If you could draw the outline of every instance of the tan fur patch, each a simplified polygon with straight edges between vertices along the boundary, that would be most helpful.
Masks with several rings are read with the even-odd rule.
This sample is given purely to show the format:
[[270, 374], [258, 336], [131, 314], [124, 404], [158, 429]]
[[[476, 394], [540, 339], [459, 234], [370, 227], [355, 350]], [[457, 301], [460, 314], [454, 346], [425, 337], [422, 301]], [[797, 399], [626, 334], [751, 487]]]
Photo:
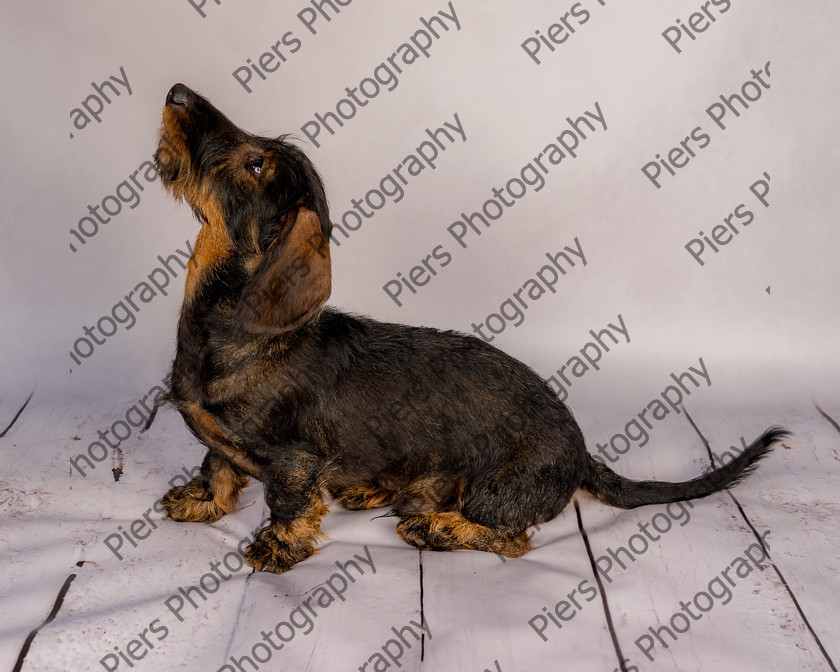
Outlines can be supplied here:
[[437, 511], [455, 510], [462, 492], [465, 486], [463, 479], [458, 479], [448, 476], [437, 474], [432, 474], [416, 479], [398, 492], [395, 507], [400, 515]]
[[200, 199], [187, 199], [201, 212], [203, 219], [202, 226], [196, 239], [192, 256], [189, 263], [186, 284], [186, 301], [194, 296], [197, 286], [205, 275], [214, 271], [223, 260], [233, 254], [233, 246], [226, 226], [221, 208], [216, 198], [206, 193], [202, 193]]
[[295, 328], [315, 314], [328, 299], [331, 289], [331, 273], [329, 245], [322, 233], [321, 223], [315, 212], [300, 206], [295, 213], [292, 228], [285, 239], [276, 241], [269, 248], [243, 291], [239, 314], [246, 329], [256, 333], [277, 333]]
[[189, 425], [204, 443], [224, 455], [230, 462], [243, 471], [259, 479], [261, 471], [258, 465], [251, 460], [243, 450], [233, 445], [219, 427], [214, 417], [194, 401], [184, 406], [182, 412], [186, 414]]
[[227, 465], [214, 471], [209, 482], [210, 492], [204, 489], [201, 475], [185, 485], [173, 488], [164, 495], [161, 502], [168, 516], [177, 521], [192, 522], [213, 522], [235, 509], [241, 489], [249, 482], [248, 476], [241, 476]]
[[533, 548], [526, 531], [514, 536], [503, 530], [492, 528], [469, 521], [459, 512], [429, 512], [416, 514], [403, 518], [397, 526], [397, 532], [408, 544], [424, 550], [443, 551], [462, 549], [478, 550], [496, 553], [508, 557], [520, 557]]
[[320, 528], [321, 519], [328, 511], [319, 494], [312, 496], [310, 507], [304, 515], [287, 525], [273, 521], [259, 532], [254, 541], [246, 550], [247, 563], [258, 570], [279, 573], [287, 571], [295, 564], [318, 552], [313, 546], [318, 539], [325, 538]]
[[372, 484], [364, 483], [366, 484], [357, 484], [349, 486], [343, 490], [337, 500], [343, 507], [352, 510], [358, 510], [376, 508], [392, 505], [395, 500], [396, 496], [394, 492], [384, 489]]
[[166, 165], [173, 163], [178, 167], [176, 179], [167, 187], [175, 198], [186, 200], [189, 204], [200, 216], [202, 227], [198, 235], [188, 269], [186, 285], [186, 298], [192, 297], [203, 275], [212, 271], [222, 260], [233, 252], [233, 248], [218, 199], [211, 194], [207, 185], [212, 177], [212, 173], [199, 182], [193, 173], [182, 125], [183, 111], [168, 106], [164, 108], [158, 153], [163, 155], [162, 162]]

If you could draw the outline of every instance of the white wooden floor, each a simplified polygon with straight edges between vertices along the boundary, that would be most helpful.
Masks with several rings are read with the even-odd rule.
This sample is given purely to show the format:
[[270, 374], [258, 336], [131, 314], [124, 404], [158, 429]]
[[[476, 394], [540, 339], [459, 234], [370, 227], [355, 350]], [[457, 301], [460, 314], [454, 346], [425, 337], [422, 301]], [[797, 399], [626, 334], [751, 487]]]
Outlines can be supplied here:
[[[153, 509], [175, 475], [200, 463], [203, 453], [174, 412], [163, 409], [148, 432], [135, 431], [123, 441], [124, 475], [114, 483], [110, 454], [83, 477], [69, 463], [120, 416], [131, 402], [98, 409], [52, 405], [35, 395], [0, 441], [1, 477], [0, 669], [34, 671], [79, 670], [218, 670], [508, 672], [646, 670], [728, 670], [747, 671], [836, 670], [840, 660], [840, 400], [819, 400], [794, 410], [726, 411], [687, 408], [694, 423], [676, 413], [658, 424], [647, 446], [630, 449], [613, 468], [629, 477], [674, 480], [691, 478], [710, 466], [708, 449], [718, 454], [778, 423], [794, 433], [747, 481], [733, 490], [687, 505], [651, 506], [627, 512], [609, 508], [581, 493], [559, 518], [534, 531], [535, 550], [522, 559], [508, 560], [479, 552], [422, 553], [408, 547], [394, 533], [396, 519], [333, 507], [323, 526], [328, 537], [318, 554], [282, 576], [250, 572], [236, 549], [267, 514], [259, 482], [248, 486], [237, 511], [212, 525], [174, 523]], [[628, 420], [574, 409], [592, 446], [608, 437]], [[0, 432], [7, 427], [26, 399], [6, 397], [0, 407]]]

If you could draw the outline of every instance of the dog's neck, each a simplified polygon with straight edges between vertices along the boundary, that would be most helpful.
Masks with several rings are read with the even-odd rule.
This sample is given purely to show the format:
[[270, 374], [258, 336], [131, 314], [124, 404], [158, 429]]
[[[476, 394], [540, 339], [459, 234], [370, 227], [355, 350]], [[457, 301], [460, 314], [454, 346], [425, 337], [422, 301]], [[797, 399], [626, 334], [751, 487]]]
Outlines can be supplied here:
[[180, 312], [176, 354], [172, 365], [170, 397], [175, 401], [203, 402], [204, 396], [204, 377], [209, 333], [206, 319], [220, 310], [220, 305], [236, 286], [243, 283], [242, 275], [231, 261], [232, 257], [226, 254], [210, 254], [207, 248], [219, 247], [218, 241], [208, 240], [204, 227], [197, 238], [193, 255], [190, 260], [184, 300]]
[[198, 272], [194, 285], [188, 285], [181, 308], [177, 331], [177, 348], [171, 371], [171, 388], [169, 399], [177, 404], [187, 402], [202, 405], [219, 400], [218, 393], [210, 389], [215, 378], [230, 375], [237, 365], [232, 363], [226, 366], [223, 359], [208, 360], [212, 352], [219, 354], [219, 342], [233, 343], [242, 338], [239, 349], [263, 339], [274, 354], [294, 351], [311, 336], [312, 326], [317, 320], [317, 314], [304, 325], [285, 333], [257, 335], [238, 331], [234, 314], [248, 275], [247, 262], [230, 258], [219, 262], [211, 272]]

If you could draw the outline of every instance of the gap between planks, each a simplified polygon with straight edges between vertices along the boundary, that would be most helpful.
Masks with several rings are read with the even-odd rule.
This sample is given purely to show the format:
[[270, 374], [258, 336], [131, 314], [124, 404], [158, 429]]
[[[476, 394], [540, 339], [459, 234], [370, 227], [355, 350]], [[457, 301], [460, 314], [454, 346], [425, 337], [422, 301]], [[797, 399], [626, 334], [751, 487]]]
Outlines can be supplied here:
[[[834, 672], [838, 672], [837, 668], [804, 612], [792, 589], [779, 568], [773, 560], [761, 536], [747, 515], [740, 502], [729, 488], [726, 492], [736, 506], [744, 521], [751, 531], [766, 557], [770, 560], [770, 564], [779, 579], [800, 616], [830, 668]], [[682, 408], [689, 422], [701, 440], [707, 452], [712, 468], [716, 468], [715, 459], [708, 440], [699, 428], [687, 410]], [[839, 426], [817, 407], [823, 417], [840, 430]]]

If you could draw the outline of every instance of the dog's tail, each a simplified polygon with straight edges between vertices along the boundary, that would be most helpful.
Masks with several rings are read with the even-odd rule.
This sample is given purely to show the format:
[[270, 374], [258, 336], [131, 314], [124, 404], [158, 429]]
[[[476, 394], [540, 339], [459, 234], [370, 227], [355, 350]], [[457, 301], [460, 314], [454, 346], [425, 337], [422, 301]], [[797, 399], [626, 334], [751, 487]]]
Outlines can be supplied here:
[[652, 481], [635, 481], [618, 475], [605, 464], [594, 459], [591, 455], [581, 487], [611, 506], [629, 509], [644, 505], [668, 503], [704, 497], [738, 483], [756, 467], [758, 462], [772, 450], [774, 444], [788, 436], [789, 432], [779, 427], [772, 427], [766, 431], [737, 457], [724, 466], [692, 480], [679, 483]]

